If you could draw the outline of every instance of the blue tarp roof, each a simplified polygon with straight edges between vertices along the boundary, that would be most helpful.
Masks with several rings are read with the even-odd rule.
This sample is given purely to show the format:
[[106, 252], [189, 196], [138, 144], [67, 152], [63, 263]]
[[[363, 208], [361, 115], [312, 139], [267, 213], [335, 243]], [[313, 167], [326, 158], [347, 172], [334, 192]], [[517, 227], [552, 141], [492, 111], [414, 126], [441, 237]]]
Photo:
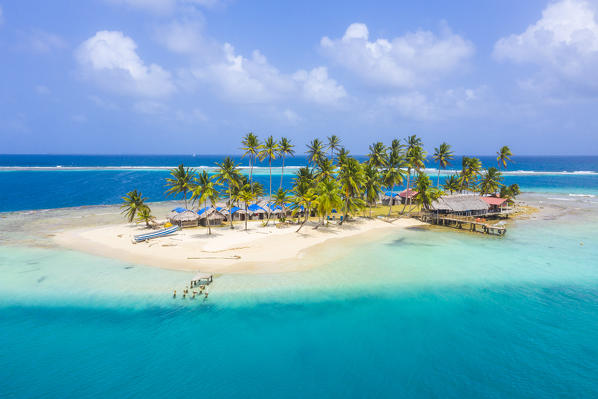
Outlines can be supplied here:
[[391, 196], [391, 193], [393, 198], [394, 197], [398, 195], [398, 193], [392, 193], [390, 192], [391, 191], [385, 193], [386, 196]]
[[181, 213], [187, 211], [187, 209], [180, 207], [176, 207], [178, 208], [173, 209], [174, 212]]
[[264, 211], [266, 210], [256, 204], [252, 204], [248, 206], [248, 210], [249, 210], [253, 212], [261, 210]]
[[230, 209], [230, 213], [233, 214], [242, 209], [238, 207], [234, 207]]
[[211, 208], [209, 207], [205, 207], [197, 211], [198, 216], [199, 215], [203, 215], [202, 214], [209, 209]]

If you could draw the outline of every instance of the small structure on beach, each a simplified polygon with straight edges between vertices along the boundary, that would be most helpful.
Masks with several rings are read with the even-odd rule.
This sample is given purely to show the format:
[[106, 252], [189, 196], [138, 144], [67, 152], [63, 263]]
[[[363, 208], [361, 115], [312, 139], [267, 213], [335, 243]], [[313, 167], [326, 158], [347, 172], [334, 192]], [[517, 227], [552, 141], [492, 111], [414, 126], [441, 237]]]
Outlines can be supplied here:
[[199, 224], [202, 226], [209, 226], [207, 225], [213, 226], [222, 224], [226, 219], [225, 215], [217, 208], [211, 207], [207, 207], [200, 209], [197, 213], [199, 217]]
[[402, 191], [397, 195], [400, 197], [400, 201], [403, 205], [404, 204], [409, 200], [411, 200], [411, 204], [418, 193], [417, 191], [411, 189], [407, 189]]
[[204, 285], [210, 284], [213, 280], [213, 275], [209, 273], [199, 272], [191, 279], [191, 285], [193, 286], [206, 284]]
[[488, 212], [490, 214], [498, 214], [505, 213], [509, 209], [507, 206], [507, 198], [503, 198], [491, 196], [481, 196], [482, 200], [487, 203], [489, 207]]
[[389, 205], [392, 198], [392, 204], [390, 205], [397, 205], [401, 203], [401, 198], [400, 198], [398, 193], [394, 193], [389, 191], [385, 193], [385, 194], [382, 198], [382, 204], [385, 205]]
[[248, 206], [248, 211], [250, 219], [254, 219], [263, 220], [267, 215], [267, 211], [262, 207], [257, 204], [252, 204]]
[[443, 195], [431, 203], [430, 210], [440, 214], [452, 214], [464, 216], [473, 216], [484, 215], [488, 212], [489, 206], [482, 198], [482, 197], [476, 194], [473, 195], [469, 194], [455, 194], [451, 195]]
[[181, 208], [176, 208], [168, 215], [168, 219], [173, 225], [177, 225], [182, 228], [189, 227], [194, 227], [198, 226], [199, 218], [200, 218], [197, 213], [187, 209]]

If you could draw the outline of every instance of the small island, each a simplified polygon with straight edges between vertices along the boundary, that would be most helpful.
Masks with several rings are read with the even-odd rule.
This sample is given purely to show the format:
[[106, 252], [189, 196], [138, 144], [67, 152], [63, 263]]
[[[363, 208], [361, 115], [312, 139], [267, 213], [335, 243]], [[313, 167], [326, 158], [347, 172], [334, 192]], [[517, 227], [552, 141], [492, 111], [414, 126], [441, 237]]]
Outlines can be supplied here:
[[[166, 195], [177, 197], [180, 203], [173, 208], [166, 203], [151, 203], [136, 189], [123, 196], [122, 211], [127, 223], [123, 224], [67, 230], [56, 235], [55, 241], [65, 247], [135, 263], [180, 270], [220, 273], [250, 273], [295, 271], [315, 266], [319, 261], [299, 262], [329, 240], [365, 240], [387, 232], [431, 223], [470, 231], [501, 235], [506, 233], [504, 219], [515, 213], [514, 200], [519, 193], [518, 185], [504, 186], [500, 169], [506, 169], [512, 155], [508, 146], [497, 151], [497, 167], [482, 168], [480, 159], [462, 156], [460, 172], [441, 178], [441, 171], [447, 169], [455, 159], [451, 146], [444, 142], [435, 149], [431, 159], [439, 166], [434, 181], [425, 170], [426, 153], [421, 139], [414, 135], [403, 140], [395, 139], [388, 145], [378, 142], [372, 144], [366, 161], [361, 162], [342, 146], [339, 137], [332, 135], [325, 142], [316, 138], [307, 145], [308, 165], [298, 168], [294, 174], [292, 188], [283, 187], [285, 158], [295, 155], [295, 147], [287, 138], [276, 140], [271, 136], [261, 142], [253, 132], [242, 138], [242, 148], [248, 160], [248, 174], [229, 156], [218, 162], [214, 174], [181, 165], [172, 169], [164, 184]], [[269, 183], [266, 187], [253, 179], [253, 169], [258, 161], [268, 161]], [[272, 179], [272, 161], [281, 157], [280, 182]]]

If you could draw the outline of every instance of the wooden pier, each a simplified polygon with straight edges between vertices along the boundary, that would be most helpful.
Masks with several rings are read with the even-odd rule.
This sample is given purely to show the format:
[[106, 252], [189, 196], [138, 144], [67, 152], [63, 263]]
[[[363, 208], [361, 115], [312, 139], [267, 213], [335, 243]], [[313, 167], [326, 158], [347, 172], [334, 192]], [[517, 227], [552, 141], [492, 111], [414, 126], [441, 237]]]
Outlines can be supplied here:
[[445, 226], [480, 233], [501, 236], [506, 235], [506, 227], [500, 224], [493, 224], [489, 223], [484, 219], [480, 217], [449, 215], [440, 215], [425, 213], [421, 213], [416, 217], [424, 222], [432, 224]]

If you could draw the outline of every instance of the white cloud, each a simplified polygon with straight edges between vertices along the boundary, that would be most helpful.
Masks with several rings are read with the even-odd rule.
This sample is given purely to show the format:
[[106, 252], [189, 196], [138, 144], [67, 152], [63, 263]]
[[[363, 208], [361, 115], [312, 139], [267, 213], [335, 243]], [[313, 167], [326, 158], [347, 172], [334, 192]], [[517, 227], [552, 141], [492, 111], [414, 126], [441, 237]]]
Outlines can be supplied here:
[[166, 113], [168, 111], [168, 107], [164, 104], [160, 102], [156, 101], [152, 101], [148, 100], [149, 101], [140, 101], [133, 104], [133, 109], [137, 112], [145, 114], [153, 115], [162, 114]]
[[118, 31], [99, 31], [92, 37], [83, 42], [75, 52], [75, 56], [80, 66], [84, 76], [93, 80], [101, 87], [118, 93], [146, 97], [164, 97], [175, 91], [175, 87], [171, 80], [171, 74], [158, 65], [154, 64], [146, 65], [136, 52], [137, 45], [131, 38]]
[[529, 26], [523, 33], [510, 35], [497, 41], [494, 50], [494, 56], [499, 60], [504, 60], [522, 64], [528, 63], [538, 65], [541, 70], [541, 75], [526, 81], [521, 85], [527, 87], [553, 89], [563, 83], [585, 91], [590, 87], [594, 90], [598, 89], [598, 26], [596, 19], [596, 11], [589, 2], [582, 0], [563, 0], [549, 5], [543, 10], [541, 19]]
[[345, 98], [347, 94], [343, 86], [338, 84], [335, 80], [328, 77], [328, 72], [326, 67], [317, 67], [308, 72], [304, 70], [300, 70], [293, 75], [293, 77], [301, 86], [300, 90], [304, 98], [309, 101], [324, 104], [336, 104], [340, 99]]
[[315, 102], [321, 104], [334, 104], [347, 95], [345, 89], [332, 79], [328, 77], [327, 69], [323, 67], [315, 68], [310, 71], [301, 70], [291, 75], [282, 73], [275, 67], [269, 63], [265, 56], [257, 50], [253, 51], [250, 58], [236, 53], [232, 45], [225, 43], [222, 47], [222, 51], [219, 60], [202, 67], [193, 69], [193, 76], [204, 84], [211, 86], [215, 93], [229, 101], [246, 104], [259, 103], [270, 103], [278, 101], [293, 99], [299, 96], [309, 102]]
[[379, 102], [381, 106], [389, 108], [404, 118], [420, 121], [439, 121], [457, 117], [462, 117], [475, 114], [479, 111], [478, 106], [485, 90], [484, 88], [472, 89], [461, 89], [452, 89], [436, 92], [432, 95], [428, 95], [419, 91], [413, 91], [398, 95], [385, 97], [381, 98]]
[[187, 54], [191, 54], [199, 52], [204, 46], [204, 40], [202, 36], [202, 24], [197, 21], [186, 21], [182, 22], [174, 22], [166, 26], [163, 26], [157, 29], [157, 40], [169, 50], [176, 53]]
[[351, 71], [370, 84], [400, 88], [410, 88], [425, 84], [430, 80], [434, 80], [459, 68], [470, 58], [474, 51], [472, 43], [453, 33], [446, 27], [440, 35], [422, 30], [391, 39], [380, 38], [373, 41], [369, 41], [369, 32], [367, 26], [361, 23], [354, 23], [349, 26], [341, 39], [322, 38], [320, 43], [322, 52], [341, 66]]

